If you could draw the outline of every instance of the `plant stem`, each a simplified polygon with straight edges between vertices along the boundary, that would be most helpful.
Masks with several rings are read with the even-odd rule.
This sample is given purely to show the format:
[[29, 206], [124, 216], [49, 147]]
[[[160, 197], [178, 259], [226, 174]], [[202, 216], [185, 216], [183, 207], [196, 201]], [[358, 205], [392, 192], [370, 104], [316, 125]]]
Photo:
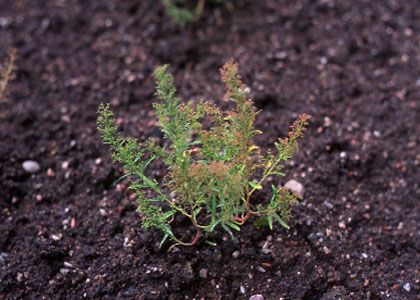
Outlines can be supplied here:
[[172, 250], [175, 246], [179, 245], [186, 246], [191, 246], [195, 245], [198, 241], [201, 235], [201, 230], [197, 230], [193, 238], [192, 238], [191, 242], [184, 242], [177, 238], [178, 237], [173, 236], [173, 238], [176, 242], [176, 243], [170, 246], [168, 250], [168, 252]]

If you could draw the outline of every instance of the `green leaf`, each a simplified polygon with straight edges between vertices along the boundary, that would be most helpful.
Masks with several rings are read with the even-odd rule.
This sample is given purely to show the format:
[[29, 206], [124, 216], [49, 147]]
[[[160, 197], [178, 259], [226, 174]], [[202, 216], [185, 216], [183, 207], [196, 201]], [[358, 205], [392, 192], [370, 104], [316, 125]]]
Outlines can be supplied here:
[[212, 232], [215, 228], [221, 221], [222, 220], [218, 220], [216, 221], [211, 223], [210, 228], [209, 226], [209, 231]]
[[259, 228], [263, 228], [268, 226], [268, 222], [267, 217], [260, 217], [256, 219], [253, 224], [255, 226], [253, 227]]
[[263, 189], [263, 187], [259, 184], [255, 183], [254, 181], [250, 181], [249, 184], [252, 188], [259, 190]]
[[221, 224], [223, 229], [227, 232], [228, 232], [231, 237], [232, 240], [236, 239], [235, 238], [232, 232], [229, 227], [225, 224], [221, 223], [223, 224]]
[[273, 218], [272, 216], [268, 216], [267, 219], [268, 225], [271, 231], [273, 228]]
[[203, 207], [200, 207], [194, 210], [194, 215], [196, 216], [201, 212], [202, 208]]
[[156, 157], [157, 156], [152, 156], [143, 164], [142, 171], [143, 169], [143, 173], [144, 171], [147, 167]]
[[119, 183], [121, 181], [125, 178], [133, 174], [129, 173], [127, 174], [126, 174], [117, 179], [114, 183], [115, 184]]
[[274, 214], [274, 218], [275, 216], [277, 220], [284, 228], [289, 229], [290, 229], [290, 227], [278, 214]]
[[227, 225], [232, 228], [238, 231], [242, 230], [241, 229], [239, 225], [233, 222], [228, 221], [227, 223], [226, 221], [226, 225]]
[[161, 248], [166, 240], [167, 240], [170, 235], [167, 233], [166, 233], [161, 240], [159, 244], [159, 248]]
[[166, 212], [163, 214], [163, 216], [166, 220], [167, 219], [171, 217], [175, 214], [176, 211], [174, 210], [170, 210]]
[[207, 241], [204, 242], [212, 246], [217, 246], [217, 243], [213, 242], [207, 240]]
[[280, 171], [275, 171], [275, 170], [271, 172], [270, 171], [270, 175], [276, 175], [284, 177], [286, 174]]

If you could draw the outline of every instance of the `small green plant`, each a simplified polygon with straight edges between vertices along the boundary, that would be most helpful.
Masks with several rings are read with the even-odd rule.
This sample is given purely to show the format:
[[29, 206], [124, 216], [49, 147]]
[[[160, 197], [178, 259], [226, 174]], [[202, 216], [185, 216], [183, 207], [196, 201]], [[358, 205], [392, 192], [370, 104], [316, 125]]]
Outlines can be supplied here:
[[6, 94], [7, 90], [8, 83], [11, 79], [14, 68], [14, 64], [16, 57], [16, 50], [12, 49], [10, 52], [8, 57], [0, 70], [0, 101], [3, 101], [2, 100]]
[[[184, 0], [161, 0], [164, 6], [167, 13], [175, 23], [182, 26], [188, 23], [196, 22], [201, 16], [203, 12], [206, 0], [197, 0], [195, 7], [191, 9], [185, 7]], [[226, 0], [207, 0], [207, 2], [214, 3], [220, 3]]]
[[[221, 70], [221, 76], [227, 88], [226, 98], [233, 102], [233, 109], [223, 112], [211, 102], [201, 101], [195, 105], [191, 102], [182, 103], [176, 96], [176, 88], [166, 65], [157, 68], [154, 73], [158, 101], [154, 105], [159, 125], [168, 143], [161, 146], [151, 140], [141, 143], [132, 137], [126, 138], [118, 133], [113, 114], [107, 104], [100, 105], [97, 123], [103, 142], [110, 145], [113, 160], [120, 162], [131, 177], [130, 189], [137, 194], [137, 210], [141, 216], [144, 228], [156, 228], [162, 231], [164, 235], [161, 244], [169, 238], [177, 245], [190, 246], [196, 244], [201, 236], [207, 236], [219, 226], [232, 236], [252, 216], [260, 217], [259, 223], [263, 222], [272, 229], [275, 221], [287, 228], [286, 220], [290, 213], [291, 205], [297, 201], [296, 196], [282, 187], [271, 186], [272, 194], [268, 201], [259, 201], [253, 197], [258, 190], [262, 190], [268, 176], [284, 176], [283, 170], [284, 164], [298, 148], [298, 139], [304, 132], [309, 116], [301, 115], [293, 124], [287, 137], [275, 143], [275, 152], [267, 151], [264, 155], [253, 142], [254, 136], [261, 133], [253, 127], [257, 111], [249, 97], [248, 89], [243, 85], [237, 72], [237, 65], [229, 61]], [[188, 243], [175, 235], [172, 224], [178, 214], [189, 220], [196, 231], [194, 236]], [[150, 163], [159, 158], [167, 167], [167, 175], [160, 183], [146, 174]]]

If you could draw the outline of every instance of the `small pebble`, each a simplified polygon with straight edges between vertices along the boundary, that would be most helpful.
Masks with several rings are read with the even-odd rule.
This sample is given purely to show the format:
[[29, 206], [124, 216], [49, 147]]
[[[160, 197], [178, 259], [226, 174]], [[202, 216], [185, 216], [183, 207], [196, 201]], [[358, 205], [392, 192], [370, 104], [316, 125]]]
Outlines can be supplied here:
[[47, 172], [47, 176], [50, 177], [54, 177], [55, 176], [55, 172], [50, 168], [48, 168]]
[[65, 268], [61, 268], [60, 271], [61, 274], [65, 275], [69, 273], [71, 271], [69, 269]]
[[206, 269], [201, 269], [199, 272], [199, 276], [204, 279], [206, 279], [208, 275], [208, 270]]
[[71, 228], [75, 228], [76, 226], [76, 219], [75, 218], [71, 218], [71, 220], [70, 224]]
[[328, 209], [333, 209], [334, 207], [334, 205], [328, 201], [326, 200], [325, 199], [324, 204]]
[[0, 254], [0, 263], [4, 263], [6, 258], [10, 255], [4, 252], [1, 253]]
[[22, 164], [23, 169], [27, 172], [33, 174], [33, 173], [37, 173], [40, 169], [41, 168], [38, 162], [30, 160], [26, 160], [28, 161], [24, 161]]
[[240, 254], [240, 251], [235, 251], [232, 253], [232, 257], [234, 258], [238, 258]]
[[285, 188], [296, 194], [299, 198], [303, 198], [304, 190], [304, 189], [303, 185], [299, 182], [293, 179], [291, 180], [290, 180], [285, 184]]
[[327, 116], [325, 117], [324, 118], [324, 127], [330, 127], [332, 124], [332, 120]]
[[251, 300], [264, 300], [264, 299], [263, 295], [259, 294], [255, 294], [257, 295], [253, 295], [248, 299]]
[[263, 273], [267, 272], [266, 271], [263, 267], [259, 266], [256, 268], [259, 272]]
[[61, 164], [62, 171], [63, 170], [67, 170], [69, 167], [69, 162], [67, 161], [63, 161]]
[[62, 239], [62, 234], [60, 233], [58, 234], [53, 234], [51, 235], [51, 239], [55, 240], [53, 241], [58, 241]]
[[403, 289], [408, 292], [410, 292], [411, 288], [411, 287], [409, 283], [406, 283], [403, 285]]

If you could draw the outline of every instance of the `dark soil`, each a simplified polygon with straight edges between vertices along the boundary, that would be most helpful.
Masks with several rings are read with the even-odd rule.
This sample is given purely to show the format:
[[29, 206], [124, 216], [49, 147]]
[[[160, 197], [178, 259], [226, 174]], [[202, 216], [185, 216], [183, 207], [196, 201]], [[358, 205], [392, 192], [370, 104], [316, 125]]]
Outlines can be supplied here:
[[[247, 299], [256, 293], [270, 299], [417, 299], [419, 291], [420, 240], [419, 235], [419, 181], [420, 5], [416, 0], [394, 1], [307, 1], [249, 0], [233, 1], [233, 10], [222, 6], [207, 10], [200, 21], [183, 29], [171, 24], [158, 0], [47, 1], [23, 0], [0, 0], [0, 54], [4, 56], [12, 45], [18, 49], [17, 70], [7, 99], [0, 106], [0, 299], [117, 299]], [[234, 241], [219, 235], [219, 246], [213, 247], [202, 242], [196, 247], [170, 252], [158, 248], [160, 233], [143, 230], [125, 182], [114, 184], [122, 174], [120, 167], [111, 163], [108, 149], [101, 144], [95, 127], [96, 111], [99, 103], [110, 100], [125, 133], [143, 139], [150, 136], [160, 137], [151, 108], [154, 86], [150, 75], [154, 67], [163, 63], [170, 63], [182, 98], [210, 98], [221, 104], [223, 89], [217, 70], [230, 58], [237, 60], [244, 80], [251, 88], [260, 113], [257, 126], [266, 133], [257, 139], [260, 146], [267, 147], [277, 138], [285, 135], [292, 120], [300, 113], [312, 114], [311, 125], [282, 183], [294, 177], [306, 187], [304, 199], [295, 208], [290, 223], [292, 229], [257, 230], [249, 223]], [[31, 175], [22, 170], [22, 162], [29, 159], [39, 162], [42, 171]]]

